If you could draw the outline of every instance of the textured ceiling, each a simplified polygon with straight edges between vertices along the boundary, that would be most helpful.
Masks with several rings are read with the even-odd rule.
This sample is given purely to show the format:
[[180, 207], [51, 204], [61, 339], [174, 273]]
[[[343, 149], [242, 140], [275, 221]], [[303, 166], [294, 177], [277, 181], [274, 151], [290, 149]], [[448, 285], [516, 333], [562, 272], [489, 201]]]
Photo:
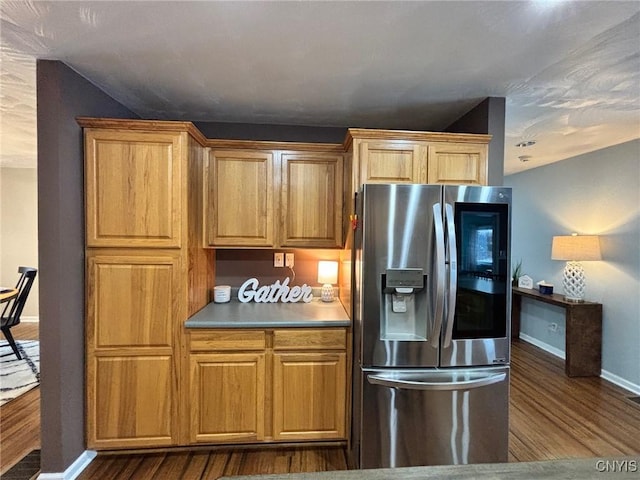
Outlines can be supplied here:
[[[507, 97], [505, 173], [517, 172], [640, 137], [640, 2], [532, 1], [490, 2], [146, 2], [53, 2], [1, 0], [1, 103], [0, 164], [7, 166], [33, 166], [36, 160], [35, 105], [35, 58], [60, 59], [142, 117], [159, 119], [440, 130], [487, 96]], [[538, 143], [524, 150], [514, 145], [530, 139]], [[519, 162], [520, 155], [531, 156], [530, 162]]]

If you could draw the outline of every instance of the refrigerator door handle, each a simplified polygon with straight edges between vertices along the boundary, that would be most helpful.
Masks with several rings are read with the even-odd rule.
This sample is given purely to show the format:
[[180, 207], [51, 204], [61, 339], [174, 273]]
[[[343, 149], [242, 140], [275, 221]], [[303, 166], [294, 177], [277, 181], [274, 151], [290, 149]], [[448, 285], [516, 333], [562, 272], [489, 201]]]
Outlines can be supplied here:
[[457, 295], [457, 250], [456, 239], [455, 222], [453, 208], [450, 204], [445, 204], [445, 210], [447, 230], [447, 254], [449, 265], [449, 284], [447, 308], [447, 317], [445, 329], [445, 334], [443, 342], [443, 348], [447, 348], [451, 345], [453, 325], [455, 318], [456, 301]]
[[396, 377], [392, 378], [382, 375], [367, 375], [367, 381], [371, 384], [392, 388], [412, 390], [437, 390], [441, 391], [462, 390], [477, 388], [490, 385], [504, 381], [506, 377], [506, 373], [500, 373], [496, 374], [491, 374], [483, 377], [459, 381], [424, 381], [404, 379]]
[[436, 243], [436, 302], [434, 323], [434, 327], [431, 336], [431, 345], [435, 348], [439, 348], [440, 336], [442, 325], [444, 307], [445, 281], [445, 269], [446, 271], [445, 258], [444, 227], [440, 202], [433, 205], [433, 214]]

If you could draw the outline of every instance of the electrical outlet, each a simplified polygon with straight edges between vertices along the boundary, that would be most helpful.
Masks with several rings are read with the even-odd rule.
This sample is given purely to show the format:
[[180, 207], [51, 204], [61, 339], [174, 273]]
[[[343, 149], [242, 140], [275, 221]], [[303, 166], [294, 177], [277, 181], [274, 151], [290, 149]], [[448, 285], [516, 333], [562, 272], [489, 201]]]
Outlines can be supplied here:
[[286, 253], [285, 256], [285, 265], [288, 267], [293, 268], [294, 266], [294, 253]]
[[274, 267], [284, 267], [284, 253], [282, 252], [276, 252], [278, 253], [274, 253]]

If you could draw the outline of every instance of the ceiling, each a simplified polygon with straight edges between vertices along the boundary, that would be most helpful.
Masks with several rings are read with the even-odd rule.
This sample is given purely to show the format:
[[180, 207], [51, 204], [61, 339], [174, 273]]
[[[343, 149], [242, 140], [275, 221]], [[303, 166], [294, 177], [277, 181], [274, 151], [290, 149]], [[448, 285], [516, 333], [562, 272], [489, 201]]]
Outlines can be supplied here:
[[[640, 138], [640, 1], [538, 1], [308, 2], [134, 1], [1, 1], [1, 99], [0, 166], [33, 167], [36, 162], [35, 58], [61, 60], [143, 118], [298, 125], [441, 130], [488, 96], [506, 97], [505, 174], [513, 173]], [[534, 146], [519, 148], [516, 144], [535, 140]], [[530, 156], [526, 163], [519, 156]]]

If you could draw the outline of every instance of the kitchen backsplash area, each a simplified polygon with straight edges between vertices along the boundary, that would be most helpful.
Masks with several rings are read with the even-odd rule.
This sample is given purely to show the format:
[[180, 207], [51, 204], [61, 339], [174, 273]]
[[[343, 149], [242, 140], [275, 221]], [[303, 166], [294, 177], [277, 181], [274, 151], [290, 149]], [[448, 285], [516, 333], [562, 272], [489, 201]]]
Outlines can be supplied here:
[[[314, 288], [314, 292], [322, 286], [318, 281], [318, 262], [324, 260], [340, 262], [340, 250], [322, 249], [288, 249], [266, 250], [249, 249], [245, 250], [239, 249], [217, 249], [216, 254], [215, 285], [230, 285], [234, 293], [248, 278], [257, 278], [261, 284], [270, 284], [289, 277], [289, 285], [307, 285]], [[287, 267], [274, 267], [274, 255], [276, 253], [294, 253], [294, 262], [293, 271]], [[338, 283], [335, 287], [336, 295], [338, 291]]]

